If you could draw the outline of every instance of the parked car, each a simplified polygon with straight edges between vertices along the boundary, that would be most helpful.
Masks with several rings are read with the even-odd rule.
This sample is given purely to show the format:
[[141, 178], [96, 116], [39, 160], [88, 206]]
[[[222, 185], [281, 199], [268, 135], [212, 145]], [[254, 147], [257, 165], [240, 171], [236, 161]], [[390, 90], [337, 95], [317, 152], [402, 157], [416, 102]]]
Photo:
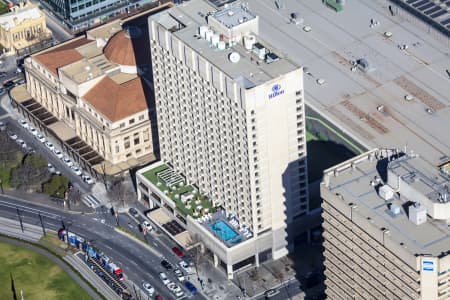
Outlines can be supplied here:
[[7, 77], [7, 73], [5, 72], [0, 72], [0, 78], [2, 78]]
[[163, 300], [163, 297], [161, 295], [157, 295], [155, 298], [155, 300]]
[[267, 299], [272, 297], [278, 294], [279, 292], [279, 290], [275, 289], [271, 289], [267, 290], [264, 294], [266, 298]]
[[132, 216], [136, 218], [140, 216], [139, 215], [138, 211], [134, 208], [130, 208], [129, 211], [129, 212]]
[[172, 250], [178, 257], [184, 257], [184, 253], [177, 247], [173, 247]]
[[191, 293], [194, 295], [196, 295], [198, 292], [197, 288], [189, 281], [186, 281], [184, 284], [185, 286], [189, 291]]
[[83, 175], [82, 174], [82, 172], [78, 166], [74, 165], [72, 165], [71, 168], [74, 173], [79, 176]]
[[0, 96], [6, 93], [6, 89], [4, 88], [0, 88]]
[[17, 121], [19, 122], [18, 123], [24, 128], [28, 128], [29, 126], [27, 122], [25, 120], [21, 119]]
[[183, 282], [185, 279], [183, 273], [178, 269], [174, 269], [174, 273], [177, 277], [177, 279], [181, 282]]
[[185, 272], [189, 274], [192, 273], [192, 270], [188, 263], [185, 261], [183, 260], [178, 263], [178, 264]]
[[29, 128], [28, 128], [31, 134], [35, 136], [39, 133], [38, 132], [35, 128], [30, 126]]
[[70, 167], [73, 166], [73, 162], [67, 157], [63, 157], [62, 161], [68, 166]]
[[6, 124], [5, 123], [0, 121], [0, 131], [4, 131], [6, 128]]
[[175, 292], [176, 286], [176, 284], [174, 282], [170, 281], [166, 284], [166, 286], [171, 292]]
[[48, 142], [45, 142], [46, 147], [51, 150], [55, 149], [54, 148], [54, 146], [51, 142], [47, 141]]
[[62, 157], [63, 159], [63, 154], [59, 149], [55, 148], [54, 147], [53, 152], [57, 157], [61, 159]]
[[17, 134], [16, 134], [12, 132], [8, 132], [8, 136], [13, 140], [16, 140], [18, 138]]
[[175, 294], [176, 297], [180, 298], [184, 296], [185, 295], [183, 291], [179, 290], [181, 291], [176, 291]]
[[82, 177], [83, 181], [87, 182], [86, 183], [90, 185], [95, 183], [94, 180], [88, 175], [84, 174], [80, 177]]
[[144, 220], [142, 224], [142, 227], [144, 227], [148, 230], [146, 231], [151, 231], [153, 228], [150, 223], [146, 220]]
[[37, 133], [36, 136], [36, 140], [37, 138], [40, 142], [45, 143], [46, 141], [45, 137], [40, 133]]
[[7, 81], [7, 82], [3, 84], [4, 88], [9, 89], [15, 86], [15, 83], [12, 81]]
[[169, 271], [172, 270], [173, 267], [172, 266], [167, 260], [162, 260], [161, 263], [162, 266]]
[[144, 290], [151, 296], [154, 294], [155, 290], [148, 282], [144, 282], [143, 285]]
[[50, 173], [56, 173], [56, 169], [53, 165], [49, 163], [48, 165], [48, 169]]
[[168, 285], [166, 284], [170, 283], [170, 281], [167, 276], [164, 272], [160, 272], [159, 275], [160, 278], [164, 285]]
[[16, 139], [16, 143], [20, 146], [21, 146], [25, 143], [23, 139]]

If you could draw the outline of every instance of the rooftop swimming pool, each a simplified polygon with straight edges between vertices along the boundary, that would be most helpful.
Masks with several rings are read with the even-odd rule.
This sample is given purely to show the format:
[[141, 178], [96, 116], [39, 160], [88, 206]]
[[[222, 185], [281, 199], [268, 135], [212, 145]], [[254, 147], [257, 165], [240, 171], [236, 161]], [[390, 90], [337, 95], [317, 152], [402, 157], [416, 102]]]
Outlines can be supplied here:
[[219, 220], [219, 221], [209, 225], [210, 230], [212, 230], [216, 235], [218, 237], [222, 240], [230, 244], [235, 244], [239, 243], [242, 239], [238, 232], [234, 230], [231, 226], [224, 221], [223, 220]]

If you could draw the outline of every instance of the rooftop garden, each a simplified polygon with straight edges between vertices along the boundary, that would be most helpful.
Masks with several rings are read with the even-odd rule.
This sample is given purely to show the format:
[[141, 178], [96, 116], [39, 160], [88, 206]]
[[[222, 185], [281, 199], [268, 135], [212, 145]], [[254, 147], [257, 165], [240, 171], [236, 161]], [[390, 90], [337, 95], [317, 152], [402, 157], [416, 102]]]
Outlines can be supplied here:
[[172, 200], [176, 205], [177, 210], [184, 216], [190, 215], [191, 217], [196, 218], [200, 217], [208, 213], [213, 213], [217, 210], [212, 205], [212, 204], [207, 197], [199, 193], [195, 187], [189, 184], [186, 184], [184, 177], [176, 173], [167, 165], [163, 164], [143, 173], [143, 176], [147, 178], [150, 182], [159, 188], [159, 190]]

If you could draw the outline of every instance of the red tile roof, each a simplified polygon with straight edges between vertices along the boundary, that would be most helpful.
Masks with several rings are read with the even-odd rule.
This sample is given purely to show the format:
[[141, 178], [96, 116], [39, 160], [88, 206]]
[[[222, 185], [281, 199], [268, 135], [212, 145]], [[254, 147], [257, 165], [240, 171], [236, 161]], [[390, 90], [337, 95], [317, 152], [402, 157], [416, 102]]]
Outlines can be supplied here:
[[122, 84], [118, 84], [109, 77], [107, 75], [92, 88], [88, 92], [83, 98], [102, 114], [111, 121], [115, 122], [122, 119], [147, 109], [147, 103], [144, 89], [145, 89], [139, 77], [136, 78]]
[[78, 47], [93, 41], [84, 38], [79, 39], [75, 39], [74, 41], [55, 46], [45, 51], [34, 56], [35, 60], [36, 59], [51, 72], [56, 75], [59, 68], [82, 59], [84, 57], [74, 49]]

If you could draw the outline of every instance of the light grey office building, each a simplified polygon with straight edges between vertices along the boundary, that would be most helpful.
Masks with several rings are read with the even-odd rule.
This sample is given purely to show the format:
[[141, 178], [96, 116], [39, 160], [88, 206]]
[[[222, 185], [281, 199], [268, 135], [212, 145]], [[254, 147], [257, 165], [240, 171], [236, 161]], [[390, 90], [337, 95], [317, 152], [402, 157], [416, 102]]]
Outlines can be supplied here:
[[[161, 160], [192, 184], [211, 201], [213, 207], [225, 215], [232, 221], [250, 232], [242, 243], [249, 246], [220, 246], [226, 239], [216, 232], [212, 234], [220, 238], [212, 239], [202, 229], [197, 232], [207, 248], [213, 252], [215, 261], [226, 265], [229, 277], [246, 262], [259, 264], [260, 260], [280, 258], [288, 253], [288, 224], [306, 214], [308, 206], [303, 70], [277, 49], [258, 37], [259, 19], [244, 3], [237, 2], [218, 10], [206, 1], [194, 0], [150, 17], [149, 26]], [[182, 218], [187, 218], [187, 227], [196, 232], [195, 226], [204, 227], [205, 223], [199, 224], [197, 218], [183, 214]], [[154, 195], [158, 194], [156, 186], [138, 174], [138, 181], [149, 188]], [[172, 206], [169, 201], [166, 205], [150, 196], [151, 205]]]

